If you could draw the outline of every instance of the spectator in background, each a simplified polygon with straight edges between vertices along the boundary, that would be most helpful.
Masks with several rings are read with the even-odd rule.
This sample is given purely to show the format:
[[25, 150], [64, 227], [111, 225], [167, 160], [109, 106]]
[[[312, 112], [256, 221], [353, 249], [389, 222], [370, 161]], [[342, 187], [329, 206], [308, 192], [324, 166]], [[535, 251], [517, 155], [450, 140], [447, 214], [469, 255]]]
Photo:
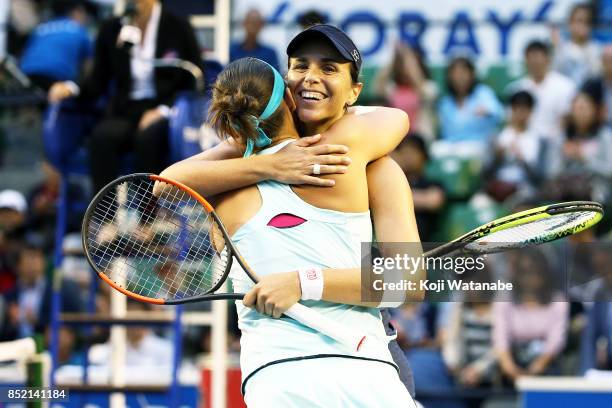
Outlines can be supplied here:
[[[492, 343], [492, 302], [493, 294], [489, 292], [465, 291], [464, 296], [464, 301], [455, 303], [450, 311], [449, 322], [442, 349], [444, 360], [449, 370], [453, 375], [455, 383], [465, 388], [479, 388], [490, 387], [498, 383], [497, 366], [497, 360]], [[480, 282], [492, 282], [491, 275], [488, 269], [471, 271], [471, 281]], [[484, 398], [465, 398], [469, 406], [480, 406]]]
[[388, 106], [400, 109], [407, 113], [411, 121], [410, 134], [418, 133], [431, 142], [434, 138], [433, 107], [438, 91], [435, 83], [429, 79], [429, 74], [421, 52], [404, 43], [398, 42], [395, 47], [392, 63], [378, 72], [375, 82], [376, 92], [385, 99]]
[[513, 281], [513, 302], [496, 302], [493, 306], [493, 343], [503, 375], [513, 382], [519, 377], [525, 375], [542, 375], [556, 372], [556, 359], [564, 347], [568, 323], [568, 304], [554, 287], [554, 281], [550, 267], [543, 253], [537, 249], [525, 249], [509, 255], [511, 266], [511, 274]]
[[497, 359], [492, 347], [492, 306], [490, 302], [475, 301], [477, 302], [463, 302], [455, 304], [451, 313], [448, 332], [443, 347], [443, 354], [447, 365], [454, 374], [458, 383], [468, 387], [476, 387], [482, 385], [490, 385], [492, 380]]
[[0, 191], [0, 240], [15, 238], [19, 237], [23, 231], [27, 213], [27, 203], [23, 194], [15, 190], [8, 189]]
[[87, 260], [84, 253], [81, 234], [79, 233], [71, 233], [64, 236], [62, 247], [63, 257], [61, 267], [62, 275], [67, 278], [78, 284], [82, 291], [82, 300], [84, 305], [88, 301], [90, 285], [91, 280], [94, 278]]
[[[142, 326], [131, 326], [126, 329], [127, 344], [126, 361], [126, 366], [145, 367], [157, 369], [170, 369], [172, 362], [174, 348], [172, 342], [157, 335], [152, 331], [150, 327]], [[108, 365], [111, 360], [111, 344], [108, 342], [103, 344], [97, 345], [90, 349], [89, 357], [92, 364], [103, 365]], [[128, 303], [128, 311], [135, 317], [138, 312], [140, 316], [144, 316], [153, 309], [150, 304], [130, 300]]]
[[[35, 231], [42, 236], [44, 243], [44, 249], [47, 252], [53, 249], [55, 238], [55, 231], [58, 202], [59, 198], [61, 177], [58, 171], [51, 164], [46, 161], [42, 161], [41, 166], [44, 177], [42, 181], [33, 187], [28, 194], [28, 214], [26, 224], [27, 229]], [[68, 189], [67, 194], [69, 202], [80, 202], [85, 203], [87, 200], [87, 195], [79, 185], [70, 182], [66, 185]], [[67, 213], [67, 225], [68, 231], [73, 231], [80, 230], [83, 212], [74, 210]]]
[[399, 308], [391, 309], [394, 325], [397, 329], [397, 340], [400, 346], [404, 350], [413, 372], [415, 380], [416, 396], [420, 395], [419, 402], [424, 406], [434, 408], [460, 408], [464, 405], [454, 399], [449, 400], [432, 397], [441, 392], [447, 395], [454, 390], [455, 384], [444, 362], [441, 351], [441, 346], [444, 342], [447, 334], [450, 311], [453, 304], [448, 302], [435, 303], [423, 303], [408, 303]]
[[46, 161], [42, 161], [41, 166], [44, 177], [43, 181], [32, 189], [28, 195], [29, 210], [27, 223], [30, 229], [38, 231], [43, 237], [45, 242], [44, 246], [46, 251], [50, 251], [53, 247], [55, 236], [56, 212], [57, 203], [59, 195], [61, 177], [58, 171]]
[[399, 308], [391, 309], [392, 316], [392, 320], [398, 331], [398, 342], [403, 350], [407, 352], [413, 349], [422, 348], [437, 348], [440, 344], [440, 338], [437, 337], [439, 333], [437, 329], [438, 311], [434, 305], [429, 303], [408, 303]]
[[601, 100], [603, 104], [605, 121], [607, 126], [612, 126], [612, 45], [607, 45], [602, 49], [601, 59], [602, 71], [600, 76], [588, 79], [583, 86], [583, 90], [591, 94], [596, 100]]
[[8, 54], [15, 55], [20, 55], [30, 32], [39, 24], [40, 18], [40, 8], [35, 0], [9, 0], [10, 7], [9, 22], [7, 29], [7, 48]]
[[[61, 326], [58, 330], [58, 350], [57, 359], [58, 365], [83, 365], [84, 354], [81, 350], [77, 350], [79, 340], [77, 331], [73, 327]], [[46, 340], [49, 344], [51, 331], [50, 329], [46, 331], [47, 336]]]
[[18, 245], [23, 234], [27, 211], [27, 203], [24, 196], [16, 190], [4, 190], [0, 192], [0, 294], [4, 294], [10, 291], [14, 288], [16, 281], [16, 276], [15, 265], [18, 252]]
[[533, 96], [525, 91], [519, 91], [510, 97], [511, 114], [508, 123], [496, 139], [494, 143], [495, 153], [493, 162], [485, 172], [485, 177], [488, 181], [486, 187], [487, 193], [498, 202], [503, 202], [509, 197], [518, 192], [524, 197], [534, 194], [535, 187], [539, 182], [541, 177], [540, 170], [544, 140], [528, 128], [529, 122], [535, 103]]
[[[23, 245], [19, 253], [17, 264], [17, 285], [12, 291], [6, 294], [7, 308], [7, 316], [2, 334], [5, 340], [27, 337], [37, 333], [43, 333], [50, 320], [52, 289], [52, 285], [45, 275], [46, 271], [46, 259], [41, 247], [36, 242], [30, 242]], [[82, 309], [79, 300], [79, 291], [76, 285], [68, 280], [63, 280], [61, 290], [62, 310], [66, 312], [76, 312]]]
[[[588, 311], [587, 318], [587, 323], [582, 335], [581, 352], [581, 373], [583, 374], [590, 369], [595, 369], [612, 370], [612, 252], [609, 245], [598, 248], [593, 257], [593, 260], [601, 282], [598, 290], [594, 295], [593, 299], [595, 302]], [[605, 347], [600, 347], [601, 344], [605, 344]]]
[[244, 39], [240, 42], [235, 42], [230, 45], [230, 62], [245, 57], [252, 57], [260, 59], [266, 62], [279, 71], [280, 67], [277, 55], [274, 49], [260, 43], [258, 39], [259, 35], [265, 24], [263, 17], [257, 9], [250, 9], [246, 14], [243, 21], [243, 26], [245, 34]]
[[553, 33], [553, 40], [554, 50], [553, 67], [558, 72], [573, 80], [575, 85], [581, 87], [585, 80], [599, 74], [601, 68], [600, 55], [600, 48], [591, 38], [594, 16], [594, 12], [591, 5], [584, 3], [578, 3], [572, 7], [569, 17], [569, 22], [568, 26], [570, 36], [569, 41], [561, 41], [557, 29]]
[[54, 18], [47, 22], [41, 24], [34, 30], [29, 39], [20, 60], [20, 68], [36, 86], [48, 91], [52, 84], [57, 81], [77, 81], [82, 67], [92, 56], [92, 42], [86, 29], [87, 15], [83, 2], [76, 0], [52, 0], [51, 5]]
[[411, 186], [416, 219], [420, 237], [423, 242], [431, 242], [433, 235], [437, 228], [437, 219], [440, 212], [443, 208], [446, 200], [444, 191], [441, 185], [427, 179], [425, 171], [429, 157], [424, 140], [419, 135], [412, 135], [404, 138], [398, 147], [390, 154], [400, 166], [404, 172]]
[[568, 186], [567, 182], [581, 184], [591, 190], [591, 199], [605, 203], [610, 197], [610, 187], [612, 183], [612, 131], [603, 123], [602, 110], [602, 101], [598, 100], [591, 94], [581, 91], [573, 100], [570, 116], [566, 128], [565, 138], [562, 145], [561, 154], [551, 158], [552, 173], [558, 177], [557, 183], [563, 192], [564, 186]]
[[571, 102], [576, 92], [576, 87], [570, 79], [561, 74], [550, 69], [550, 47], [541, 41], [536, 40], [529, 43], [525, 50], [525, 57], [527, 72], [526, 76], [510, 84], [508, 91], [512, 93], [522, 90], [529, 92], [534, 96], [536, 103], [530, 122], [530, 131], [543, 137], [547, 140], [558, 142], [562, 139], [564, 121], [571, 108]]
[[194, 78], [186, 71], [172, 67], [154, 66], [151, 59], [184, 59], [201, 68], [200, 50], [192, 28], [189, 22], [164, 11], [162, 4], [155, 0], [134, 0], [135, 14], [130, 20], [132, 25], [124, 25], [124, 19], [116, 17], [105, 22], [100, 29], [96, 42], [94, 62], [91, 74], [77, 87], [75, 83], [59, 82], [50, 87], [49, 100], [55, 102], [78, 94], [80, 98], [92, 100], [108, 93], [112, 84], [114, 88], [106, 116], [96, 125], [89, 140], [89, 163], [95, 191], [99, 191], [106, 184], [116, 178], [119, 172], [121, 154], [135, 152], [135, 171], [158, 173], [165, 167], [168, 147], [168, 117], [176, 96], [180, 90], [192, 89]]
[[474, 63], [469, 59], [461, 56], [453, 58], [447, 68], [446, 75], [447, 93], [441, 98], [438, 108], [438, 115], [440, 127], [440, 139], [450, 142], [463, 142], [472, 141], [486, 146], [497, 132], [504, 115], [503, 108], [491, 88], [478, 82]]

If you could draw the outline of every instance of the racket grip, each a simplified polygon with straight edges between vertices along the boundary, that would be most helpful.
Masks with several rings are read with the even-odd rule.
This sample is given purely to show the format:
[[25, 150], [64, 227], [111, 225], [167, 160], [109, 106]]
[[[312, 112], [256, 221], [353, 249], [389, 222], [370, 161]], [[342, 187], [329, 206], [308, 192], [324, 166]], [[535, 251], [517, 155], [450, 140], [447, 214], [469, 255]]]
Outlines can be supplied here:
[[296, 303], [283, 314], [319, 332], [344, 345], [354, 351], [360, 351], [366, 340], [366, 335], [358, 333], [347, 327], [343, 327], [332, 319], [318, 312], [299, 303]]

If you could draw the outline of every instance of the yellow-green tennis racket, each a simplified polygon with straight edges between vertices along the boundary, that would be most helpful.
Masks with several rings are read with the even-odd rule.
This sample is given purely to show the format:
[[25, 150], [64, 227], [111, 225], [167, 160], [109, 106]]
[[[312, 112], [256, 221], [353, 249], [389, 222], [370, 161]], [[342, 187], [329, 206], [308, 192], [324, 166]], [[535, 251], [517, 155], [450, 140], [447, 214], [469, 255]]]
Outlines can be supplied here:
[[603, 207], [600, 203], [585, 201], [576, 201], [553, 204], [520, 212], [500, 218], [485, 224], [473, 230], [450, 242], [425, 253], [424, 257], [433, 257], [448, 256], [458, 252], [480, 254], [491, 253], [545, 243], [569, 236], [584, 231], [598, 223], [604, 215]]

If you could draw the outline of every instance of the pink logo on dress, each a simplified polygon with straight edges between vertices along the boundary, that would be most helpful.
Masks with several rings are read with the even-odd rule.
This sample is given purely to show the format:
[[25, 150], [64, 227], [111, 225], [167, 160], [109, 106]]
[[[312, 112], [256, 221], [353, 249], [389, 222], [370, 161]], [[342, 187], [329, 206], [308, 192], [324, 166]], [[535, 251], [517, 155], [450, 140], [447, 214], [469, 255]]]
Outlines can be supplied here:
[[287, 213], [283, 213], [275, 216], [267, 223], [267, 226], [278, 228], [290, 228], [298, 226], [306, 222], [307, 220], [301, 217], [291, 214]]

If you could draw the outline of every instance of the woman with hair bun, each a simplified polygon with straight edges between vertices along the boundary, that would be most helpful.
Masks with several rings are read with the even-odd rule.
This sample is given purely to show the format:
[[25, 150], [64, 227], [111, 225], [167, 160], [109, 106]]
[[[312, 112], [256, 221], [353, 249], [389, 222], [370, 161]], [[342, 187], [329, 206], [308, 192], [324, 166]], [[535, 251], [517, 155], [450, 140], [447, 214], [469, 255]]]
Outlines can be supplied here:
[[[408, 130], [407, 116], [401, 111], [391, 108], [360, 113], [347, 114], [322, 136], [323, 141], [342, 144], [350, 149], [352, 162], [344, 174], [335, 176], [335, 186], [329, 189], [304, 186], [293, 186], [267, 180], [220, 196], [216, 209], [240, 251], [262, 279], [256, 286], [239, 270], [233, 270], [231, 276], [234, 290], [248, 292], [243, 302], [236, 302], [241, 332], [241, 365], [245, 400], [250, 407], [322, 407], [331, 406], [370, 407], [405, 407], [414, 402], [400, 380], [388, 347], [388, 342], [377, 305], [362, 301], [360, 267], [362, 242], [370, 241], [372, 233], [367, 190], [366, 165], [394, 149]], [[265, 62], [250, 57], [230, 63], [219, 76], [214, 87], [210, 111], [211, 122], [223, 137], [231, 137], [244, 156], [270, 154], [299, 138], [293, 115], [296, 105], [280, 74]], [[356, 327], [371, 339], [365, 351], [355, 352], [295, 321], [280, 315], [300, 299], [307, 306], [347, 327]], [[381, 137], [372, 138], [371, 115], [376, 115]], [[348, 66], [335, 63], [339, 75], [348, 74]], [[293, 270], [283, 274], [278, 270]]]
[[[319, 134], [329, 130], [336, 130], [342, 119], [356, 116], [363, 108], [350, 106], [356, 101], [362, 86], [358, 79], [361, 62], [361, 55], [348, 36], [334, 26], [316, 25], [298, 34], [288, 46], [289, 70], [286, 79], [297, 109], [294, 113], [295, 123], [302, 138], [281, 148], [274, 154], [260, 154], [242, 158], [244, 151], [231, 137], [216, 147], [170, 167], [162, 174], [188, 184], [206, 196], [214, 195], [267, 180], [274, 180], [289, 184], [299, 184], [302, 191], [323, 194], [330, 190], [312, 187], [317, 186], [331, 187], [353, 164], [347, 167], [353, 157], [353, 147], [349, 153], [346, 146], [338, 145]], [[378, 241], [419, 243], [410, 188], [401, 169], [392, 159], [385, 156], [370, 163], [366, 168], [369, 204]], [[385, 112], [394, 112], [386, 108], [367, 108], [368, 114], [361, 115], [360, 125], [370, 139], [376, 140], [383, 137], [386, 125], [393, 119], [384, 116]], [[409, 367], [394, 340], [390, 343], [396, 363], [400, 365], [402, 380], [412, 393], [414, 388]], [[303, 92], [309, 90], [303, 84], [308, 84], [313, 91], [323, 91], [323, 98]], [[271, 277], [261, 284], [268, 288], [274, 287], [277, 282]], [[381, 247], [383, 255], [391, 255], [386, 247]], [[276, 273], [288, 269], [284, 264]], [[423, 275], [417, 274], [412, 279], [420, 279]], [[384, 319], [386, 329], [390, 320]], [[313, 174], [316, 168], [320, 174]]]

